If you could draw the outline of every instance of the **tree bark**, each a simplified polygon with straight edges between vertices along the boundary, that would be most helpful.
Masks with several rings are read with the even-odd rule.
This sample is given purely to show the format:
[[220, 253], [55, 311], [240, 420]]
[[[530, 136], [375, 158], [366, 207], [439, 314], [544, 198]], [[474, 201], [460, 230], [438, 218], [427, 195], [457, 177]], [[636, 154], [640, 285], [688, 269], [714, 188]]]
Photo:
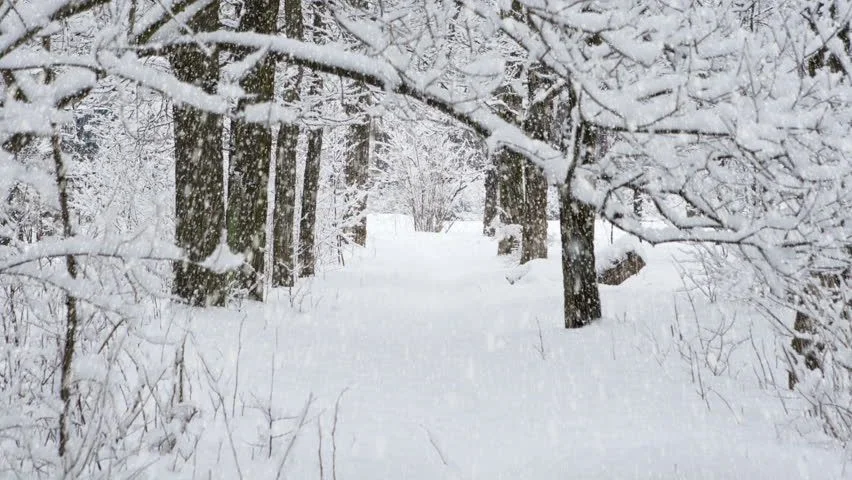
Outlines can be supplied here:
[[[62, 457], [66, 454], [70, 434], [69, 430], [71, 422], [73, 378], [73, 364], [76, 347], [76, 340], [79, 323], [77, 307], [77, 298], [67, 291], [65, 295], [66, 320], [63, 350], [60, 367], [60, 399], [63, 403], [59, 418], [58, 456]], [[52, 149], [55, 171], [55, 179], [58, 192], [60, 212], [63, 230], [63, 238], [71, 238], [73, 234], [71, 222], [68, 187], [67, 168], [64, 162], [61, 147], [60, 135], [57, 129], [52, 138]], [[65, 255], [66, 271], [72, 280], [77, 278], [77, 261], [73, 255]]]
[[[547, 181], [541, 168], [531, 162], [527, 161], [525, 165], [523, 234], [521, 264], [534, 259], [547, 257]], [[552, 143], [555, 114], [551, 98], [547, 94], [553, 83], [543, 66], [535, 65], [530, 68], [528, 75], [528, 95], [530, 103], [523, 128], [534, 139]]]
[[[497, 171], [498, 190], [500, 209], [501, 234], [498, 243], [498, 255], [509, 255], [521, 246], [524, 220], [525, 201], [524, 186], [524, 167], [526, 160], [521, 154], [504, 149], [500, 149], [495, 154], [494, 161]], [[497, 114], [506, 121], [517, 124], [520, 111], [522, 107], [522, 99], [520, 95], [513, 91], [510, 85], [506, 84], [501, 86], [498, 90], [497, 95], [502, 105]]]
[[497, 167], [491, 164], [486, 172], [485, 181], [485, 198], [484, 207], [483, 230], [484, 235], [491, 237], [495, 236], [495, 231], [494, 222], [498, 214], [498, 188]]
[[[595, 210], [590, 206], [581, 202], [572, 195], [571, 188], [571, 174], [560, 188], [560, 227], [562, 247], [562, 261], [565, 328], [578, 328], [584, 326], [601, 317], [601, 304], [596, 275], [594, 248]], [[587, 126], [582, 123], [576, 130], [571, 154], [575, 165], [591, 162], [597, 135]]]
[[496, 155], [495, 161], [498, 169], [499, 195], [500, 201], [500, 214], [502, 233], [498, 243], [498, 255], [508, 255], [521, 246], [524, 208], [524, 156], [502, 148]]
[[[275, 192], [273, 220], [273, 257], [272, 284], [277, 287], [293, 285], [295, 273], [294, 236], [294, 224], [297, 158], [300, 129], [297, 125], [282, 124], [279, 130], [277, 143], [275, 179]], [[283, 0], [285, 19], [284, 32], [287, 38], [303, 40], [302, 0]], [[293, 81], [286, 85], [283, 96], [285, 103], [294, 104], [300, 100], [301, 76], [301, 67], [296, 67], [298, 71]]]
[[[174, 275], [173, 293], [195, 306], [224, 305], [226, 294], [226, 276], [203, 268], [197, 264], [212, 254], [221, 241], [225, 228], [224, 177], [222, 162], [222, 117], [185, 105], [175, 104], [173, 108], [175, 148], [175, 242], [184, 252], [189, 262], [177, 262], [173, 265]], [[219, 59], [216, 50], [209, 56], [193, 43], [175, 47], [170, 56], [170, 62], [177, 78], [184, 82], [198, 85], [208, 93], [215, 93], [219, 79]], [[218, 1], [214, 1], [191, 19], [188, 26], [195, 31], [213, 31], [219, 27]]]
[[[320, 174], [323, 137], [323, 128], [309, 130], [307, 137], [307, 150], [303, 184], [300, 225], [299, 232], [299, 262], [300, 270], [299, 275], [303, 277], [314, 275], [316, 267], [316, 258], [315, 245], [317, 204]], [[314, 43], [321, 43], [323, 39], [323, 24], [321, 7], [319, 3], [313, 3], [312, 20], [310, 32]], [[316, 97], [322, 92], [323, 84], [322, 78], [317, 73], [309, 73], [307, 79], [307, 93], [309, 97]]]
[[562, 243], [562, 261], [565, 328], [578, 328], [584, 326], [601, 317], [601, 305], [596, 277], [594, 249], [594, 229], [595, 211], [589, 206], [575, 199], [571, 193], [569, 185], [562, 185], [560, 189], [560, 227]]
[[[354, 124], [348, 127], [346, 138], [347, 150], [345, 156], [344, 176], [347, 188], [347, 209], [344, 215], [345, 232], [351, 241], [362, 246], [366, 245], [367, 234], [366, 211], [367, 196], [366, 189], [367, 184], [370, 152], [370, 124], [368, 120], [364, 122]], [[355, 105], [346, 109], [350, 115], [359, 113], [361, 109]], [[366, 87], [362, 86], [359, 90], [363, 89], [361, 97], [366, 95]]]
[[524, 170], [525, 175], [523, 232], [521, 263], [525, 263], [534, 259], [547, 258], [547, 181], [541, 168], [527, 161]]
[[[362, 246], [366, 245], [367, 233], [367, 222], [366, 215], [368, 174], [370, 155], [370, 133], [371, 124], [370, 120], [365, 114], [365, 107], [369, 102], [369, 91], [365, 83], [359, 80], [354, 83], [354, 87], [348, 99], [344, 102], [344, 109], [347, 115], [354, 118], [355, 122], [348, 129], [346, 136], [346, 146], [344, 174], [347, 189], [346, 200], [347, 209], [344, 214], [345, 235], [354, 243]], [[367, 8], [367, 0], [355, 0], [352, 5], [363, 9]]]
[[315, 233], [317, 202], [320, 172], [323, 132], [321, 128], [308, 132], [308, 144], [303, 186], [302, 207], [300, 225], [299, 263], [301, 270], [300, 275], [304, 277], [314, 275], [316, 266], [315, 241]]
[[[263, 300], [266, 241], [267, 189], [272, 146], [272, 134], [269, 126], [237, 119], [232, 122], [233, 149], [230, 161], [229, 177], [228, 242], [232, 250], [243, 254], [246, 259], [246, 267], [234, 275], [234, 287], [248, 290], [249, 299]], [[251, 103], [268, 102], [273, 98], [275, 71], [275, 63], [271, 57], [265, 56], [244, 76], [240, 83], [246, 94], [239, 102], [240, 109]], [[243, 13], [238, 30], [244, 32], [275, 33], [278, 10], [278, 0], [244, 0]], [[240, 52], [243, 59], [252, 52], [248, 49]]]
[[278, 133], [275, 178], [275, 209], [273, 215], [274, 232], [273, 237], [273, 260], [272, 281], [273, 287], [293, 286], [295, 269], [294, 244], [294, 225], [297, 154], [297, 148], [299, 133], [299, 127], [294, 125], [282, 125]]

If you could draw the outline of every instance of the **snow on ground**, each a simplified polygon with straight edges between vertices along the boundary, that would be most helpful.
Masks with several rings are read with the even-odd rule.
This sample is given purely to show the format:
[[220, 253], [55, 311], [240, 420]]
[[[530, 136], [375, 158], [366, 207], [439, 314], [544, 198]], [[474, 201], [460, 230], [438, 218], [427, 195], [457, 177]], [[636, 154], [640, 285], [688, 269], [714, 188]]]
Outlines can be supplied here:
[[[512, 285], [506, 278], [518, 269], [507, 259], [497, 258], [495, 241], [482, 236], [479, 222], [457, 222], [447, 234], [414, 233], [406, 216], [370, 216], [369, 243], [342, 267], [300, 284], [292, 292], [274, 291], [267, 306], [248, 302], [234, 309], [202, 314], [193, 319], [191, 400], [201, 408], [199, 454], [184, 478], [262, 479], [279, 478], [394, 479], [850, 479], [839, 452], [827, 442], [805, 441], [788, 427], [783, 407], [794, 408], [795, 400], [757, 386], [753, 343], [773, 353], [766, 322], [741, 309], [731, 330], [714, 328], [733, 312], [696, 299], [697, 310], [709, 330], [726, 332], [702, 349], [673, 259], [682, 247], [647, 247], [644, 253], [649, 266], [621, 286], [601, 286], [605, 319], [589, 327], [570, 331], [563, 329], [558, 234], [553, 224], [550, 259], [537, 261]], [[272, 457], [268, 417], [298, 417], [311, 393], [315, 399], [283, 468], [281, 464], [298, 418], [272, 421]], [[612, 236], [609, 227], [598, 228], [598, 247], [603, 253]], [[321, 422], [323, 473], [320, 477], [317, 422]], [[332, 441], [335, 407], [338, 398], [337, 425]], [[784, 369], [770, 360], [776, 376]], [[754, 342], [744, 340], [749, 331], [754, 331]], [[678, 322], [673, 308], [678, 297]]]

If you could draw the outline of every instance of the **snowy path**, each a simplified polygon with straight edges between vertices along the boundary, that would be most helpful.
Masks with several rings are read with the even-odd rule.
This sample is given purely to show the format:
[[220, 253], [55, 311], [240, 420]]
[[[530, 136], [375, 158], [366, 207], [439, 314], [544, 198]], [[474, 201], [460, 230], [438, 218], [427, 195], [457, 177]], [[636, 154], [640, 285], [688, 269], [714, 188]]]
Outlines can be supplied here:
[[[716, 379], [718, 395], [702, 401], [677, 353], [662, 359], [672, 313], [672, 293], [680, 284], [666, 252], [660, 251], [641, 275], [619, 287], [602, 287], [606, 320], [575, 332], [561, 329], [560, 272], [554, 245], [549, 260], [536, 263], [528, 275], [512, 286], [504, 279], [511, 266], [494, 255], [495, 243], [478, 235], [478, 224], [460, 224], [448, 235], [414, 234], [400, 218], [370, 219], [371, 244], [347, 267], [315, 279], [303, 304], [304, 313], [292, 314], [285, 294], [279, 291], [278, 308], [249, 307], [241, 361], [239, 398], [246, 403], [269, 396], [271, 354], [277, 341], [274, 403], [293, 415], [310, 392], [317, 396], [316, 412], [324, 408], [325, 456], [330, 463], [331, 409], [343, 388], [337, 436], [337, 479], [633, 479], [842, 478], [837, 453], [778, 439], [776, 424], [781, 421], [779, 402], [749, 386], [754, 382]], [[317, 478], [317, 435], [315, 424], [300, 438], [292, 464], [288, 464], [289, 478]], [[212, 335], [225, 358], [235, 358], [237, 320], [222, 321], [220, 335]], [[245, 442], [253, 442], [256, 428], [245, 428]], [[252, 478], [271, 478], [269, 472], [256, 472]], [[651, 335], [662, 339], [655, 349]]]

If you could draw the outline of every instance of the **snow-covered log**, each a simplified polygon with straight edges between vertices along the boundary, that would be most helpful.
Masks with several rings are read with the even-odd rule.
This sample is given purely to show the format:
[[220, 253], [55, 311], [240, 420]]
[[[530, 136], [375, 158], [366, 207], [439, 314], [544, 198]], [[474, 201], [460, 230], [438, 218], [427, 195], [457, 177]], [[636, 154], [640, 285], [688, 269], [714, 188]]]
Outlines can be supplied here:
[[597, 273], [597, 281], [602, 284], [609, 285], [619, 285], [631, 277], [635, 275], [645, 267], [646, 263], [640, 254], [633, 250], [628, 250], [622, 252], [611, 261], [608, 266], [601, 268], [599, 267]]

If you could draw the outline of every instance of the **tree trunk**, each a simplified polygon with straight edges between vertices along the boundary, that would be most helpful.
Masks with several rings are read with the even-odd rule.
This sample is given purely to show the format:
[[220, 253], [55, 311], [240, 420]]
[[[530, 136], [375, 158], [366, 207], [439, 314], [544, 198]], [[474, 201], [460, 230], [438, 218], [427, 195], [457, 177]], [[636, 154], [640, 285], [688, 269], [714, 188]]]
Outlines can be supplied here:
[[[498, 190], [500, 209], [501, 237], [498, 242], [498, 255], [508, 255], [521, 246], [525, 206], [524, 183], [524, 167], [526, 160], [522, 155], [506, 149], [500, 149], [495, 153], [494, 161], [497, 171]], [[512, 88], [507, 84], [501, 86], [496, 93], [502, 104], [497, 114], [506, 121], [517, 125], [520, 111], [522, 107], [522, 98]]]
[[524, 157], [512, 151], [502, 149], [496, 154], [495, 163], [497, 162], [499, 190], [501, 227], [502, 233], [498, 243], [498, 255], [509, 255], [521, 245], [522, 237], [522, 227], [524, 208]]
[[367, 199], [366, 188], [368, 177], [370, 146], [370, 122], [355, 123], [349, 127], [346, 138], [347, 149], [344, 172], [347, 189], [347, 210], [344, 216], [344, 224], [347, 225], [345, 232], [352, 242], [362, 246], [366, 245], [367, 231], [366, 216], [365, 212]]
[[534, 259], [547, 258], [547, 181], [540, 167], [527, 162], [525, 169], [525, 185], [522, 250], [521, 260], [522, 264]]
[[[565, 328], [578, 328], [584, 326], [601, 317], [601, 305], [596, 276], [594, 246], [595, 211], [592, 207], [577, 200], [571, 192], [572, 173], [569, 174], [559, 191], [560, 203], [560, 227], [562, 247], [562, 261]], [[576, 130], [571, 152], [574, 166], [592, 162], [597, 136], [593, 130], [582, 122]]]
[[483, 234], [490, 237], [495, 236], [495, 231], [494, 222], [497, 217], [498, 211], [498, 183], [496, 166], [491, 165], [486, 172], [485, 181], [485, 196], [483, 226]]
[[[224, 305], [226, 294], [226, 276], [208, 270], [196, 264], [212, 254], [221, 241], [225, 228], [224, 177], [222, 162], [222, 117], [185, 105], [175, 104], [173, 108], [175, 148], [175, 242], [184, 252], [189, 262], [176, 262], [173, 267], [174, 271], [173, 294], [196, 306]], [[209, 93], [215, 93], [219, 79], [219, 59], [216, 50], [209, 57], [197, 45], [187, 44], [175, 48], [169, 58], [177, 79], [184, 82], [198, 85]], [[214, 1], [190, 20], [189, 27], [194, 31], [211, 31], [219, 28], [218, 1]]]
[[[346, 146], [344, 174], [347, 191], [346, 205], [347, 209], [344, 213], [345, 234], [353, 242], [362, 246], [366, 245], [367, 233], [367, 222], [366, 215], [368, 174], [370, 155], [370, 119], [364, 115], [365, 107], [370, 102], [369, 91], [365, 83], [361, 81], [355, 81], [353, 90], [344, 103], [344, 109], [347, 115], [354, 118], [355, 122], [348, 129], [346, 136]], [[355, 0], [351, 3], [357, 8], [366, 9], [368, 5], [366, 0]]]
[[[547, 258], [547, 181], [540, 167], [527, 160], [525, 167], [525, 178], [523, 232], [521, 263], [525, 263], [533, 259]], [[545, 68], [539, 64], [531, 67], [528, 74], [528, 95], [530, 103], [523, 128], [534, 139], [549, 143], [553, 142], [553, 133], [555, 114], [551, 98], [545, 95], [552, 86], [553, 82], [548, 76]]]
[[274, 287], [293, 286], [295, 269], [294, 246], [294, 225], [297, 153], [297, 146], [299, 134], [299, 127], [294, 125], [281, 125], [278, 136], [278, 144], [276, 158], [275, 183], [275, 208], [273, 216], [274, 231], [273, 236], [273, 260], [272, 283]]
[[315, 235], [316, 215], [323, 135], [323, 129], [318, 129], [309, 131], [308, 136], [307, 154], [304, 177], [300, 229], [299, 262], [301, 270], [300, 276], [309, 276], [314, 275], [316, 262], [315, 247]]
[[[232, 250], [243, 254], [246, 259], [245, 268], [234, 276], [235, 287], [247, 290], [250, 299], [263, 300], [266, 239], [267, 193], [272, 144], [272, 135], [270, 126], [236, 119], [232, 123], [233, 151], [230, 159], [228, 221], [228, 243]], [[271, 57], [265, 56], [243, 78], [240, 83], [247, 96], [239, 101], [241, 108], [251, 103], [268, 102], [273, 98], [275, 72], [275, 63]], [[278, 0], [244, 0], [243, 12], [238, 31], [271, 34], [275, 32], [278, 9]], [[244, 49], [240, 53], [243, 58], [253, 52]]]
[[[73, 409], [72, 393], [74, 380], [73, 375], [73, 365], [76, 347], [76, 337], [79, 325], [79, 318], [77, 308], [77, 298], [69, 292], [65, 292], [66, 321], [63, 350], [60, 367], [60, 399], [62, 403], [59, 419], [58, 456], [65, 456], [70, 436], [71, 414]], [[53, 127], [57, 129], [52, 138], [52, 147], [55, 171], [55, 179], [59, 200], [59, 204], [63, 230], [62, 238], [68, 239], [73, 236], [69, 200], [67, 170], [63, 157], [58, 127]], [[76, 258], [72, 255], [65, 255], [66, 271], [72, 280], [76, 279], [78, 271]], [[51, 73], [47, 72], [50, 80]]]
[[[273, 257], [272, 284], [277, 287], [293, 285], [295, 272], [294, 239], [294, 224], [297, 158], [297, 148], [300, 130], [298, 126], [282, 124], [278, 132], [276, 159], [274, 212], [273, 217]], [[289, 38], [303, 40], [302, 0], [283, 0], [285, 15], [285, 35]], [[299, 70], [292, 82], [285, 87], [283, 98], [286, 104], [295, 104], [300, 100], [301, 68], [296, 66]]]
[[570, 185], [560, 186], [560, 227], [562, 243], [562, 261], [565, 328], [578, 328], [584, 326], [601, 317], [601, 305], [596, 277], [594, 249], [594, 230], [595, 210], [574, 198], [570, 191]]
[[[299, 232], [299, 256], [300, 276], [309, 276], [314, 275], [316, 267], [315, 239], [316, 233], [316, 215], [321, 163], [321, 158], [323, 138], [323, 128], [308, 131], [307, 138], [307, 150], [303, 184], [300, 225]], [[322, 43], [324, 36], [321, 3], [312, 3], [312, 23], [309, 32], [314, 43]], [[315, 98], [322, 92], [323, 84], [322, 78], [318, 74], [309, 73], [307, 79], [307, 93], [309, 97]]]

